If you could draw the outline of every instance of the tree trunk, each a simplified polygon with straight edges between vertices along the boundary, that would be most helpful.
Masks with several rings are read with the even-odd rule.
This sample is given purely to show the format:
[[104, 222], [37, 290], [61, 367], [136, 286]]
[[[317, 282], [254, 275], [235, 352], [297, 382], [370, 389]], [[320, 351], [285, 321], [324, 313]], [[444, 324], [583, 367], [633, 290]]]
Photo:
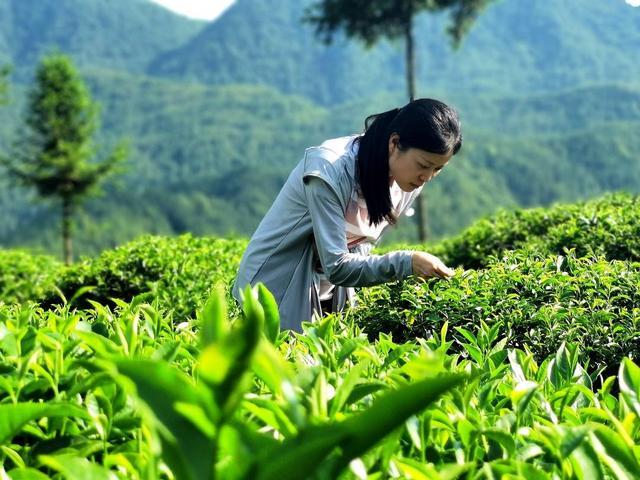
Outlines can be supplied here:
[[[415, 55], [412, 17], [410, 17], [406, 25], [405, 37], [406, 41], [406, 76], [409, 100], [412, 101], [415, 99]], [[423, 243], [427, 240], [427, 218], [423, 191], [417, 198], [415, 202], [416, 218], [418, 230], [419, 241]]]
[[63, 247], [63, 255], [65, 264], [70, 265], [72, 262], [72, 249], [71, 228], [72, 206], [71, 202], [69, 198], [63, 198], [62, 225]]

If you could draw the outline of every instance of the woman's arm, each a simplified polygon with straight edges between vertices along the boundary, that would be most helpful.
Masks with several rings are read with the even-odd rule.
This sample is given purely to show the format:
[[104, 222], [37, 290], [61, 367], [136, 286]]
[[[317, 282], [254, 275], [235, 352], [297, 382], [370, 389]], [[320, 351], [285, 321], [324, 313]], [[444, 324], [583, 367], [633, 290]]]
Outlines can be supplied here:
[[364, 255], [349, 252], [347, 247], [344, 211], [336, 194], [323, 179], [308, 175], [304, 188], [312, 223], [316, 246], [323, 270], [329, 281], [335, 285], [346, 286], [365, 286], [374, 285], [394, 280], [404, 279], [413, 273], [413, 251], [397, 251], [388, 253], [384, 255]]

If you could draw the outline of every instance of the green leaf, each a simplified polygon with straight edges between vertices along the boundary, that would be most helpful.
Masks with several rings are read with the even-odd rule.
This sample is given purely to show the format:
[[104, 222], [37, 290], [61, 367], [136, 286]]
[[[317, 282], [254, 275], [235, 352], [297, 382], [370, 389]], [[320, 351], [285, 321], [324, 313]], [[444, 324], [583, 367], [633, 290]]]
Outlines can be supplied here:
[[7, 474], [10, 480], [50, 480], [50, 477], [39, 471], [33, 468], [27, 468], [21, 469], [15, 468], [7, 472]]
[[87, 293], [95, 289], [97, 287], [93, 286], [83, 286], [76, 291], [71, 298], [68, 303], [69, 306], [73, 304], [77, 300]]
[[162, 360], [168, 362], [172, 362], [177, 355], [182, 345], [180, 341], [167, 340], [159, 344], [157, 349], [151, 354], [150, 358], [153, 360]]
[[[179, 480], [206, 480], [212, 476], [214, 462], [214, 443], [211, 437], [203, 433], [203, 430], [212, 432], [221, 412], [211, 402], [210, 397], [203, 388], [193, 384], [187, 376], [168, 364], [147, 360], [131, 360], [124, 359], [115, 361], [118, 371], [132, 381], [139, 396], [149, 407], [156, 418], [164, 428], [159, 429], [163, 443], [163, 458]], [[189, 411], [193, 412], [195, 407], [197, 417], [188, 418]], [[211, 426], [202, 427], [202, 423], [207, 421]], [[190, 403], [194, 408], [186, 408]]]
[[438, 465], [437, 470], [432, 464], [428, 464], [412, 459], [395, 457], [393, 461], [403, 475], [402, 478], [417, 480], [454, 480], [461, 477], [465, 472], [470, 470], [474, 465], [473, 463], [455, 464], [448, 464]]
[[507, 458], [513, 458], [515, 454], [516, 445], [513, 436], [509, 433], [501, 430], [495, 429], [487, 429], [482, 431], [482, 435], [495, 441], [501, 446], [505, 453]]
[[566, 459], [577, 448], [582, 444], [589, 432], [589, 429], [585, 427], [579, 427], [575, 428], [569, 429], [564, 429], [560, 446], [560, 453], [563, 459]]
[[637, 472], [640, 472], [640, 465], [635, 456], [633, 451], [629, 449], [623, 441], [619, 439], [617, 433], [603, 425], [597, 425], [594, 430], [590, 434], [592, 444], [599, 458], [610, 468], [614, 475], [618, 480], [632, 480], [637, 478]]
[[498, 478], [502, 480], [518, 480], [522, 479], [531, 480], [551, 480], [556, 478], [553, 473], [549, 474], [540, 468], [531, 464], [516, 460], [508, 459], [510, 460], [501, 460], [485, 463], [485, 467], [484, 471], [487, 472], [486, 478]]
[[463, 335], [471, 344], [476, 345], [477, 345], [477, 339], [469, 330], [465, 329], [462, 327], [456, 327], [456, 331]]
[[363, 371], [367, 368], [369, 362], [365, 360], [349, 370], [349, 372], [346, 376], [342, 378], [342, 383], [337, 388], [334, 396], [331, 401], [330, 416], [334, 417], [337, 413], [341, 411], [347, 402], [354, 388], [362, 376]]
[[555, 356], [549, 364], [547, 374], [550, 381], [554, 387], [559, 388], [568, 383], [572, 383], [574, 375], [574, 366], [572, 362], [571, 353], [564, 342], [563, 342], [559, 348]]
[[462, 382], [468, 376], [461, 374], [453, 374], [449, 373], [425, 379], [387, 393], [376, 400], [368, 410], [357, 414], [342, 422], [309, 428], [296, 437], [285, 441], [277, 450], [266, 453], [259, 463], [254, 477], [263, 480], [284, 478], [292, 472], [304, 472], [311, 477], [334, 449], [339, 449], [332, 471], [334, 479], [354, 458], [362, 456], [369, 449], [402, 424], [411, 416], [421, 411], [445, 392]]
[[82, 479], [91, 480], [119, 480], [115, 473], [108, 470], [101, 466], [91, 462], [86, 459], [75, 456], [71, 454], [59, 455], [54, 456], [48, 455], [41, 455], [37, 458], [41, 464], [53, 470], [61, 473], [65, 479], [70, 480]]
[[571, 454], [570, 458], [576, 477], [580, 480], [604, 480], [605, 478], [603, 469], [596, 452], [591, 444], [587, 442], [582, 442]]
[[24, 460], [20, 455], [20, 454], [13, 449], [3, 445], [0, 447], [0, 451], [7, 457], [19, 468], [25, 468], [25, 464]]
[[350, 405], [358, 401], [367, 396], [377, 392], [381, 390], [389, 388], [389, 385], [379, 380], [371, 380], [366, 382], [357, 384], [353, 388], [348, 398], [345, 403], [345, 405]]
[[261, 283], [257, 284], [258, 294], [258, 299], [264, 311], [265, 323], [265, 333], [267, 338], [270, 342], [275, 344], [278, 338], [280, 331], [280, 319], [278, 306], [271, 292]]
[[620, 366], [618, 378], [621, 393], [625, 400], [638, 417], [640, 417], [640, 368], [636, 365], [628, 358], [624, 358]]
[[463, 444], [467, 449], [470, 445], [473, 437], [477, 431], [477, 429], [470, 421], [463, 417], [458, 420], [456, 424], [456, 428], [459, 434]]
[[224, 290], [221, 285], [217, 285], [206, 302], [201, 313], [201, 347], [204, 349], [212, 343], [221, 341], [225, 336], [229, 328]]
[[76, 417], [89, 419], [89, 416], [85, 410], [75, 405], [67, 403], [52, 403], [48, 404], [40, 403], [19, 403], [15, 404], [6, 404], [0, 405], [0, 443], [3, 444], [10, 442], [13, 437], [18, 434], [25, 425], [31, 421], [46, 417]]
[[515, 387], [509, 394], [511, 400], [517, 411], [518, 416], [526, 410], [534, 396], [535, 393], [538, 387], [538, 384], [532, 381], [526, 380], [518, 383]]
[[253, 357], [252, 368], [256, 374], [273, 392], [283, 396], [288, 401], [295, 401], [295, 395], [292, 395], [293, 385], [295, 382], [295, 376], [290, 363], [285, 360], [276, 349], [276, 348], [265, 340], [259, 342], [256, 353]]
[[295, 426], [287, 417], [279, 405], [272, 401], [262, 400], [253, 398], [243, 403], [243, 408], [254, 415], [267, 425], [287, 437], [293, 436], [297, 434], [297, 430]]

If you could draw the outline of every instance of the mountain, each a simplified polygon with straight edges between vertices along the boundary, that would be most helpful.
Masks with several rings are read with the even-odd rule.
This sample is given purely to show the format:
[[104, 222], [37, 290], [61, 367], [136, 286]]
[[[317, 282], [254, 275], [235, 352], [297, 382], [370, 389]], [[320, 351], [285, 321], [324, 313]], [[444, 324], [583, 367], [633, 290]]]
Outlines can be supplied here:
[[[143, 0], [111, 0], [108, 6], [95, 0], [0, 0], [0, 63], [13, 62], [16, 73], [9, 91], [10, 105], [0, 107], [0, 152], [10, 152], [12, 140], [22, 125], [25, 98], [38, 56], [54, 48], [71, 55], [101, 107], [101, 127], [96, 142], [106, 147], [128, 137], [131, 147], [127, 170], [116, 185], [108, 185], [106, 196], [90, 201], [79, 220], [76, 236], [80, 253], [90, 254], [145, 233], [251, 234], [304, 148], [330, 137], [359, 132], [366, 116], [404, 103], [404, 70], [401, 44], [384, 42], [369, 51], [339, 36], [332, 47], [318, 42], [310, 26], [298, 22], [310, 0], [240, 0], [214, 23], [191, 22]], [[418, 28], [420, 93], [445, 100], [459, 108], [466, 140], [462, 152], [426, 192], [431, 233], [436, 236], [453, 234], [472, 221], [502, 206], [533, 205], [590, 197], [611, 189], [640, 190], [640, 81], [638, 10], [621, 1], [563, 0], [549, 4], [519, 0], [497, 1], [482, 15], [458, 52], [452, 52], [444, 35], [447, 17], [420, 17]], [[56, 205], [32, 203], [32, 194], [13, 187], [0, 173], [0, 246], [31, 245], [57, 251], [59, 214]], [[405, 220], [393, 239], [409, 239], [416, 232]]]
[[[209, 86], [181, 83], [94, 69], [85, 75], [93, 96], [100, 101], [103, 127], [98, 143], [107, 145], [124, 136], [130, 139], [131, 153], [126, 173], [119, 179], [120, 187], [110, 186], [107, 195], [90, 202], [79, 224], [78, 243], [81, 253], [95, 253], [146, 232], [165, 234], [190, 231], [200, 234], [251, 234], [278, 191], [292, 166], [299, 160], [306, 146], [319, 143], [325, 138], [360, 131], [365, 116], [397, 104], [397, 95], [385, 94], [329, 107], [315, 104], [304, 97], [283, 94], [270, 87], [243, 85]], [[554, 201], [588, 198], [610, 189], [640, 191], [640, 137], [635, 134], [640, 128], [637, 109], [640, 104], [640, 88], [598, 86], [527, 97], [502, 97], [474, 104], [473, 96], [461, 97], [458, 105], [464, 126], [465, 140], [462, 152], [426, 191], [431, 231], [436, 236], [451, 235], [480, 216], [489, 214], [502, 206], [549, 204]], [[56, 247], [59, 216], [58, 208], [32, 202], [24, 189], [0, 188], [0, 245], [19, 245], [27, 243], [49, 249]], [[9, 109], [0, 109], [0, 126], [19, 123], [18, 107], [14, 105]], [[416, 235], [411, 225], [404, 220], [401, 230], [391, 239], [406, 239]], [[606, 113], [601, 107], [601, 98], [608, 98]], [[9, 134], [3, 143], [9, 146]]]
[[[481, 16], [458, 51], [453, 51], [444, 32], [448, 21], [446, 15], [421, 15], [416, 22], [419, 95], [430, 95], [432, 91], [445, 91], [458, 94], [469, 93], [520, 94], [570, 89], [577, 85], [636, 82], [640, 75], [640, 9], [634, 9], [620, 0], [559, 0], [552, 3], [526, 0], [501, 0], [490, 5]], [[380, 91], [405, 91], [402, 43], [384, 41], [370, 51], [339, 34], [334, 45], [327, 48], [315, 37], [312, 27], [300, 21], [311, 0], [294, 1], [288, 0], [238, 0], [223, 16], [206, 27], [189, 42], [159, 56], [149, 67], [148, 73], [176, 79], [184, 78], [209, 84], [246, 83], [270, 85], [284, 92], [301, 94], [325, 104], [341, 103], [358, 96], [368, 97]]]
[[176, 79], [187, 79], [209, 84], [244, 83], [269, 85], [287, 93], [300, 94], [325, 104], [340, 102], [353, 97], [359, 92], [366, 96], [373, 91], [367, 87], [370, 78], [376, 78], [379, 83], [375, 91], [392, 89], [397, 83], [393, 76], [385, 72], [385, 65], [394, 52], [389, 46], [378, 48], [364, 54], [360, 45], [341, 39], [335, 46], [326, 47], [314, 37], [312, 27], [301, 22], [305, 8], [310, 0], [286, 1], [240, 0], [214, 22], [206, 27], [190, 41], [174, 50], [161, 54], [150, 64], [148, 74]]
[[106, 2], [102, 0], [0, 0], [0, 63], [12, 63], [15, 68], [14, 79], [25, 82], [31, 79], [34, 66], [42, 55], [54, 49], [71, 55], [77, 65], [124, 70], [130, 72], [143, 72], [151, 61], [162, 52], [181, 45], [203, 28], [206, 22], [191, 20], [174, 14], [146, 0], [120, 0]]

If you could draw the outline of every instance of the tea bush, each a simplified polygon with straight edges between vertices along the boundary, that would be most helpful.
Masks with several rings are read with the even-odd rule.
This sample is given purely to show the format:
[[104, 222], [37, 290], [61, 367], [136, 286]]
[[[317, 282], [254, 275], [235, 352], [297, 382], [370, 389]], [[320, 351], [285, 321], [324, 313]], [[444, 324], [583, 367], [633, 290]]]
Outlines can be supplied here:
[[[89, 300], [104, 304], [113, 304], [112, 298], [129, 301], [135, 296], [146, 294], [147, 300], [155, 299], [159, 306], [171, 308], [178, 319], [189, 317], [208, 295], [212, 286], [220, 282], [227, 284], [234, 278], [238, 263], [246, 245], [246, 240], [231, 240], [208, 237], [195, 237], [188, 234], [173, 238], [146, 236], [108, 251], [93, 259], [86, 259], [65, 269], [61, 274], [57, 283], [60, 290], [68, 301], [81, 289], [92, 287], [81, 298], [76, 305], [80, 307], [90, 307]], [[51, 290], [39, 300], [42, 305], [49, 306], [61, 304], [58, 292]]]
[[[399, 345], [383, 334], [372, 343], [348, 317], [329, 316], [318, 323], [304, 325], [304, 334], [278, 333], [274, 301], [261, 291], [259, 304], [249, 292], [245, 316], [230, 327], [220, 293], [207, 302], [197, 318], [175, 327], [162, 311], [138, 301], [76, 312], [65, 306], [49, 312], [35, 306], [0, 305], [0, 419], [0, 475], [10, 479], [35, 478], [223, 480], [295, 478], [340, 479], [388, 478], [467, 479], [519, 478], [550, 480], [634, 479], [640, 468], [640, 367], [625, 359], [617, 373], [596, 390], [580, 359], [579, 346], [564, 345], [540, 363], [524, 350], [507, 350], [496, 326], [480, 325], [473, 339], [452, 340], [445, 325], [431, 339]], [[611, 394], [615, 382], [619, 395]], [[448, 353], [456, 345], [459, 354]]]
[[[173, 479], [177, 480], [307, 478], [352, 480], [370, 478], [480, 479], [507, 478], [592, 480], [635, 479], [640, 469], [640, 368], [631, 360], [640, 356], [640, 265], [637, 261], [637, 198], [619, 195], [576, 206], [518, 213], [471, 228], [466, 241], [435, 247], [484, 268], [464, 271], [445, 281], [415, 279], [361, 290], [359, 307], [303, 325], [304, 333], [280, 332], [276, 304], [266, 290], [247, 291], [243, 315], [233, 305], [228, 315], [223, 300], [247, 241], [182, 236], [178, 238], [146, 237], [70, 267], [22, 252], [2, 252], [0, 282], [9, 304], [0, 303], [0, 478]], [[488, 241], [471, 250], [473, 234]], [[53, 282], [69, 301], [61, 303]]]
[[487, 266], [493, 257], [499, 257], [507, 250], [528, 247], [540, 253], [561, 254], [567, 249], [574, 249], [578, 257], [593, 253], [600, 254], [611, 260], [640, 260], [640, 197], [619, 193], [604, 196], [591, 201], [572, 204], [561, 204], [548, 208], [522, 209], [511, 211], [503, 211], [489, 218], [479, 221], [458, 236], [426, 249], [441, 257], [448, 264], [470, 268], [481, 268]]
[[482, 322], [500, 325], [500, 335], [508, 339], [507, 346], [514, 348], [529, 349], [539, 361], [557, 350], [563, 342], [580, 344], [582, 352], [592, 369], [604, 368], [607, 374], [613, 374], [624, 356], [640, 358], [640, 264], [608, 260], [601, 258], [577, 258], [573, 252], [565, 256], [546, 256], [526, 251], [511, 251], [484, 270], [459, 271], [449, 280], [409, 281], [363, 289], [360, 293], [360, 305], [353, 313], [355, 319], [374, 339], [380, 331], [392, 333], [396, 341], [401, 342], [419, 337], [427, 338], [440, 330], [445, 322], [459, 329], [456, 336], [463, 341], [467, 332], [475, 332]]
[[41, 298], [45, 292], [51, 290], [62, 270], [62, 264], [51, 257], [44, 255], [37, 255], [21, 250], [0, 250], [0, 302], [9, 303], [19, 303], [30, 299]]

